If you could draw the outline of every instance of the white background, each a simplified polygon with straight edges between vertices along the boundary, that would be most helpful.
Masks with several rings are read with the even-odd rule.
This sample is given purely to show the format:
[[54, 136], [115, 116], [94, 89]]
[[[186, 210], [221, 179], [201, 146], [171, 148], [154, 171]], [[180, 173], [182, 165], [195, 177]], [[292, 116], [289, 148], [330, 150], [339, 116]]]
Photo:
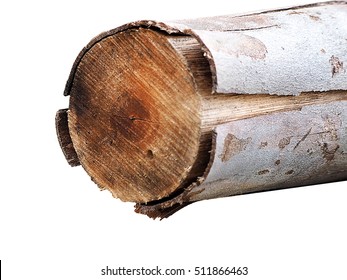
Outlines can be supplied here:
[[[194, 266], [249, 266], [249, 275], [239, 279], [347, 279], [347, 229], [346, 225], [347, 203], [347, 183], [343, 182], [206, 201], [195, 203], [163, 221], [153, 220], [133, 212], [133, 204], [116, 200], [107, 192], [101, 192], [81, 167], [71, 168], [66, 162], [56, 139], [54, 120], [56, 110], [68, 107], [68, 98], [62, 95], [72, 64], [81, 49], [97, 34], [133, 20], [146, 19], [169, 20], [245, 12], [276, 7], [309, 3], [309, 1], [195, 1], [180, 0], [166, 1], [2, 1], [0, 5], [1, 36], [0, 53], [1, 100], [0, 121], [1, 134], [0, 205], [0, 253], [3, 280], [20, 279], [132, 279], [124, 276], [101, 276], [101, 269], [107, 265], [112, 267], [125, 266], [130, 268], [159, 266], [163, 268], [182, 268], [194, 270]], [[195, 277], [191, 275], [183, 277], [155, 277], [159, 279], [229, 279], [234, 277], [219, 277], [213, 276]]]

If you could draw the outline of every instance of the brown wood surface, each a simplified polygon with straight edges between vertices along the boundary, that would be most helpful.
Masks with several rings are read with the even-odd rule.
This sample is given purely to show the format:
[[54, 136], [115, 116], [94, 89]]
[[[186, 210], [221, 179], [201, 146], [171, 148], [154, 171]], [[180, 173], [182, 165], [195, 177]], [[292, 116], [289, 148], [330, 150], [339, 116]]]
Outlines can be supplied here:
[[72, 139], [81, 164], [98, 185], [111, 191], [114, 196], [126, 201], [146, 202], [160, 199], [167, 196], [178, 189], [185, 180], [195, 177], [194, 163], [198, 155], [200, 131], [200, 121], [199, 114], [201, 101], [195, 93], [194, 82], [185, 64], [169, 43], [166, 37], [155, 31], [140, 28], [128, 30], [107, 38], [94, 45], [82, 59], [75, 74], [74, 81], [70, 94], [69, 127]]

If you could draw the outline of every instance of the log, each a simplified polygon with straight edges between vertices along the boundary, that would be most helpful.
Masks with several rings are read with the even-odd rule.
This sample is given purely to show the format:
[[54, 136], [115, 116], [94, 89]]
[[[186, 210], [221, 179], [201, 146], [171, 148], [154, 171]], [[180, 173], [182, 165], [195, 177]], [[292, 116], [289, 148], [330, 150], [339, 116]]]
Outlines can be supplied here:
[[70, 97], [69, 108], [57, 111], [56, 122], [58, 139], [67, 161], [73, 166], [81, 165], [101, 189], [106, 189], [119, 199], [136, 203], [135, 211], [156, 218], [168, 217], [181, 208], [195, 201], [261, 191], [316, 184], [347, 179], [347, 73], [345, 64], [347, 60], [347, 2], [334, 1], [242, 15], [232, 15], [164, 23], [153, 21], [140, 21], [127, 24], [96, 36], [81, 52], [74, 63], [63, 94]]

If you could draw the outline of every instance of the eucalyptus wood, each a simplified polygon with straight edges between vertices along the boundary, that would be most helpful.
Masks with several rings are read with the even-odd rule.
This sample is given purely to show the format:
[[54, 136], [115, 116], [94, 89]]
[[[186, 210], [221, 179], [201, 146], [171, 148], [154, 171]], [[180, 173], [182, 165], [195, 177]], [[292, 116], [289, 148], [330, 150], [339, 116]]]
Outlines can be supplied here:
[[136, 211], [154, 217], [166, 217], [187, 204], [199, 200], [265, 190], [298, 186], [347, 179], [347, 151], [346, 129], [347, 115], [347, 75], [344, 64], [347, 59], [347, 3], [337, 1], [238, 16], [226, 16], [182, 21], [168, 24], [152, 21], [134, 22], [104, 33], [95, 38], [81, 51], [72, 68], [64, 94], [70, 96], [69, 110], [58, 111], [56, 122], [59, 139], [66, 158], [73, 165], [81, 164], [97, 185], [124, 201], [137, 202]]

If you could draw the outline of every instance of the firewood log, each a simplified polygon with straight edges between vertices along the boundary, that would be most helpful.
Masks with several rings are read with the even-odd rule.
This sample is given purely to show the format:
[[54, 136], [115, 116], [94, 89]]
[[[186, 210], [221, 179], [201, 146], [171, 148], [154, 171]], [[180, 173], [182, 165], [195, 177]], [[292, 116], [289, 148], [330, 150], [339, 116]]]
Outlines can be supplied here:
[[92, 40], [79, 54], [72, 69], [63, 95], [70, 96], [68, 109], [59, 110], [56, 116], [57, 135], [62, 149], [71, 166], [81, 165], [99, 187], [108, 190], [119, 199], [136, 203], [136, 211], [152, 217], [167, 217], [184, 206], [196, 201], [239, 194], [345, 180], [347, 175], [347, 3], [336, 1], [241, 15], [232, 15], [171, 22], [141, 21], [130, 23], [101, 34]]

